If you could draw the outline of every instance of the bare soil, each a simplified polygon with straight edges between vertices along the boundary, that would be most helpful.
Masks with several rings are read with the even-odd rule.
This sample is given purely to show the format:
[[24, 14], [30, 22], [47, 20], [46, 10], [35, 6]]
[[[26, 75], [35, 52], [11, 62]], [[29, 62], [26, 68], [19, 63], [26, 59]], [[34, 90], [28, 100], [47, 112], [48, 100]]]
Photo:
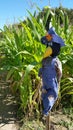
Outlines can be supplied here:
[[12, 94], [10, 88], [8, 84], [5, 80], [4, 78], [4, 74], [0, 74], [0, 130], [18, 130], [19, 128], [19, 126], [17, 122], [16, 111], [17, 113], [17, 106], [15, 98]]
[[[50, 120], [50, 130], [73, 130], [73, 120], [71, 119], [73, 119], [73, 115], [71, 115], [72, 118], [68, 117], [68, 115], [64, 115], [62, 112], [58, 111], [58, 112], [51, 113]], [[41, 120], [32, 119], [34, 120], [28, 120], [24, 119], [24, 121], [23, 126], [19, 129], [22, 130], [46, 130], [46, 121], [42, 122], [42, 118]]]

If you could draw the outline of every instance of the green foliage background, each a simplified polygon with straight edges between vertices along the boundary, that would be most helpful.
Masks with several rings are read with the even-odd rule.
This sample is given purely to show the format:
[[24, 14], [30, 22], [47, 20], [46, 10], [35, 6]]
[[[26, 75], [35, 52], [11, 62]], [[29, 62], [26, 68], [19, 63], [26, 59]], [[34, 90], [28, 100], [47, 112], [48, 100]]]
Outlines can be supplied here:
[[[56, 31], [64, 40], [66, 45], [65, 47], [61, 49], [61, 53], [60, 53], [59, 57], [62, 63], [63, 69], [63, 74], [61, 82], [61, 86], [59, 94], [60, 102], [67, 107], [72, 107], [73, 101], [73, 54], [73, 27], [69, 22], [68, 15], [67, 15], [61, 10], [59, 10], [59, 15], [57, 16], [55, 12], [54, 12], [49, 8], [45, 7], [47, 8], [44, 8], [44, 12], [41, 18], [41, 11], [39, 8], [39, 15], [37, 16], [34, 14], [33, 16], [28, 10], [29, 16], [25, 22], [20, 21], [20, 28], [17, 26], [9, 26], [11, 27], [4, 26], [4, 30], [2, 30], [2, 37], [0, 41], [1, 48], [0, 49], [2, 55], [0, 56], [1, 62], [0, 67], [1, 71], [7, 71], [7, 74], [6, 81], [10, 81], [10, 85], [13, 93], [18, 97], [17, 103], [20, 105], [19, 109], [22, 109], [25, 114], [26, 114], [28, 108], [28, 112], [31, 113], [35, 110], [38, 115], [40, 112], [39, 106], [41, 105], [40, 93], [39, 89], [41, 88], [41, 82], [38, 76], [38, 70], [41, 64], [41, 60], [43, 56], [45, 50], [45, 46], [41, 44], [40, 40], [42, 36], [44, 36], [46, 32], [46, 24], [49, 29], [50, 24], [54, 27]], [[47, 25], [48, 19], [50, 17], [49, 23]], [[62, 24], [61, 24], [60, 20], [62, 20]], [[51, 18], [50, 16], [51, 14]]]

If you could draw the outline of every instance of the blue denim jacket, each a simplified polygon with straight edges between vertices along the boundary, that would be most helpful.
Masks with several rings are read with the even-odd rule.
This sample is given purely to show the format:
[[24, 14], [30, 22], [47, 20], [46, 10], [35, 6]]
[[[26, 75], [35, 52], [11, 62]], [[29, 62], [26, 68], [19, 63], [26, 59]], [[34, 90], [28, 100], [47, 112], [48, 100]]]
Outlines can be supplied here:
[[[42, 89], [45, 89], [47, 93], [42, 93], [42, 99], [44, 107], [44, 114], [46, 114], [51, 110], [53, 105], [54, 105], [56, 98], [57, 100], [58, 92], [58, 82], [60, 79], [62, 75], [62, 69], [61, 71], [62, 67], [59, 66], [60, 63], [58, 58], [54, 57], [48, 57], [42, 60], [42, 66], [39, 70], [39, 74], [38, 75], [42, 78], [43, 86], [42, 84]], [[54, 97], [52, 101], [51, 102], [48, 98], [49, 96], [53, 96]]]

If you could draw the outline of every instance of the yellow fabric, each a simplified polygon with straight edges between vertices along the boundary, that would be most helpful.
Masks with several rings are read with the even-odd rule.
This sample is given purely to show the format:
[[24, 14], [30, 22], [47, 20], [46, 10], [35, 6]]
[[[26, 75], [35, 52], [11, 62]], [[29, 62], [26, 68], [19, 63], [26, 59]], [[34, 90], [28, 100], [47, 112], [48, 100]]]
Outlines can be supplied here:
[[52, 53], [52, 48], [51, 47], [47, 47], [45, 52], [43, 58], [45, 58], [51, 55]]

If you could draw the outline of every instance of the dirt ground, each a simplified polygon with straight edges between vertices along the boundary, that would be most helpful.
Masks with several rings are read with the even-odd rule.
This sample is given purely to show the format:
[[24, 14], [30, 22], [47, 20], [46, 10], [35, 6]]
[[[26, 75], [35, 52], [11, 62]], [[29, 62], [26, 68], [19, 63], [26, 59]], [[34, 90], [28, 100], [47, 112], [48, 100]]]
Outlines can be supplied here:
[[[62, 112], [58, 111], [58, 112], [51, 113], [50, 120], [50, 130], [73, 130], [73, 115], [70, 116], [72, 117], [68, 117], [68, 115], [64, 115]], [[24, 119], [24, 123], [23, 126], [19, 129], [22, 130], [46, 130], [46, 122], [42, 122], [42, 120], [36, 120], [32, 119], [34, 120], [29, 120], [29, 121]]]
[[17, 107], [16, 102], [14, 97], [11, 93], [10, 89], [8, 85], [8, 83], [6, 83], [4, 77], [3, 78], [1, 74], [0, 77], [0, 130], [18, 130], [19, 129], [19, 125], [18, 125], [16, 117], [16, 113]]

